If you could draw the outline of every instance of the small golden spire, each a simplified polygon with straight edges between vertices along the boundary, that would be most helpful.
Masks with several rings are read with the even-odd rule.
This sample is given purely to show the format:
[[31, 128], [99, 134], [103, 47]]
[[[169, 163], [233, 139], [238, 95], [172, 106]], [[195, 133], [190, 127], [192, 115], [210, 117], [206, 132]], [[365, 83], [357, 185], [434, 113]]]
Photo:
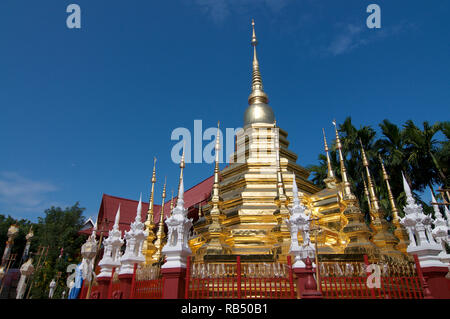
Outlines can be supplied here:
[[394, 222], [399, 222], [398, 212], [393, 195], [391, 189], [389, 181], [390, 178], [386, 171], [381, 155], [378, 155], [381, 165], [383, 174], [383, 178], [386, 183], [386, 185], [388, 192], [388, 196], [390, 203], [393, 215], [393, 218]]
[[366, 196], [368, 203], [369, 210], [373, 209], [371, 207], [371, 205], [370, 196], [368, 191], [367, 186], [364, 175], [362, 172], [361, 175], [364, 187], [364, 192]]
[[201, 218], [202, 216], [202, 207], [201, 202], [199, 205], [198, 218]]
[[372, 207], [374, 211], [378, 211], [380, 208], [378, 199], [376, 195], [369, 168], [369, 165], [364, 149], [361, 139], [359, 139], [359, 140], [361, 147], [361, 151], [363, 163], [363, 165], [365, 168], [367, 177], [369, 194], [370, 194], [370, 199], [372, 203]]
[[223, 217], [221, 210], [220, 203], [219, 170], [220, 135], [220, 122], [218, 122], [215, 150], [214, 182], [211, 193], [211, 209], [208, 216], [205, 216], [207, 222], [210, 223], [206, 226], [205, 237], [205, 241], [199, 249], [200, 255], [203, 256], [208, 254], [215, 255], [219, 255], [230, 254], [231, 252], [230, 247], [222, 239], [228, 235], [221, 222]]
[[259, 103], [263, 103], [268, 104], [268, 97], [263, 90], [262, 78], [260, 72], [259, 67], [259, 63], [257, 57], [256, 47], [258, 43], [256, 36], [255, 29], [255, 23], [252, 18], [252, 39], [251, 44], [254, 50], [253, 64], [252, 81], [252, 91], [248, 99], [248, 103], [251, 104]]
[[331, 163], [329, 155], [329, 151], [328, 147], [325, 133], [324, 128], [322, 129], [323, 131], [324, 145], [326, 154], [327, 162], [327, 178], [329, 179], [333, 179], [335, 178], [334, 173], [331, 166]]
[[145, 229], [148, 233], [148, 235], [142, 246], [142, 251], [145, 256], [145, 264], [151, 264], [155, 262], [152, 257], [156, 250], [157, 250], [153, 243], [156, 238], [154, 232], [155, 225], [154, 220], [154, 192], [156, 180], [156, 162], [157, 160], [155, 156], [154, 161], [153, 172], [151, 180], [152, 185], [150, 194], [149, 207], [147, 213], [147, 219], [144, 224], [145, 224]]
[[342, 146], [337, 128], [336, 120], [333, 120], [333, 124], [335, 128], [336, 138], [336, 146], [338, 150], [339, 156], [341, 173], [342, 179], [344, 186], [344, 200], [357, 200], [351, 191], [351, 190], [347, 175], [343, 156], [342, 151]]
[[154, 255], [153, 254], [153, 259], [157, 262], [161, 261], [162, 255], [163, 242], [165, 237], [164, 228], [164, 210], [166, 194], [166, 178], [165, 176], [164, 187], [163, 185], [162, 201], [161, 208], [159, 225], [157, 233], [157, 238], [155, 242], [156, 251]]
[[154, 189], [156, 181], [156, 162], [157, 160], [155, 156], [154, 159], [154, 163], [152, 176], [151, 183], [152, 183], [150, 196], [148, 212], [147, 213], [147, 219], [145, 223], [146, 227], [146, 230], [151, 231], [152, 231], [155, 225], [154, 222], [153, 218], [154, 209], [153, 211], [154, 201]]

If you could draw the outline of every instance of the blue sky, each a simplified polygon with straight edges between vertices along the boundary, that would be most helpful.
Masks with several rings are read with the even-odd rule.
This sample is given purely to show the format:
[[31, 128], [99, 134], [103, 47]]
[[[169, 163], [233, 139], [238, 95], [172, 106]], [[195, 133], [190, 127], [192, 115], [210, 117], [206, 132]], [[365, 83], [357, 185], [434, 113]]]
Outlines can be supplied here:
[[[202, 119], [204, 128], [214, 127], [219, 119], [223, 128], [241, 127], [250, 89], [252, 51], [250, 46], [251, 18], [255, 18], [259, 43], [258, 52], [264, 85], [279, 126], [289, 132], [290, 148], [299, 155], [298, 162], [304, 166], [315, 163], [319, 153], [323, 151], [321, 130], [324, 126], [330, 141], [332, 136], [332, 118], [340, 122], [351, 115], [355, 125], [376, 125], [386, 117], [398, 125], [411, 118], [414, 122], [449, 120], [450, 82], [450, 3], [446, 1], [389, 1], [235, 0], [129, 1], [81, 0], [43, 0], [37, 1], [1, 0], [0, 8], [0, 213], [36, 220], [51, 205], [68, 206], [79, 200], [86, 209], [86, 216], [96, 216], [103, 193], [138, 199], [140, 191], [147, 199], [154, 155], [158, 157], [158, 181], [156, 202], [159, 204], [163, 178], [167, 175], [169, 191], [177, 188], [179, 169], [171, 160], [170, 151], [176, 142], [170, 139], [171, 133], [177, 126], [193, 130], [194, 120]], [[214, 166], [206, 164], [188, 164], [185, 170], [185, 186], [190, 187], [212, 174]], [[66, 28], [66, 7], [73, 2], [81, 6], [82, 26], [79, 30]], [[366, 28], [366, 6], [376, 2], [381, 8], [382, 28], [374, 30]]]

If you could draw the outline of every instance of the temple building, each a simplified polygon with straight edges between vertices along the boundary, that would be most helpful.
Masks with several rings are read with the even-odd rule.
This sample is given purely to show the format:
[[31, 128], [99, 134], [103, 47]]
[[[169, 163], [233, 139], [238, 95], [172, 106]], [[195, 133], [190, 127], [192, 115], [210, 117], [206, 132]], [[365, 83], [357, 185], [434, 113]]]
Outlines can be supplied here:
[[[288, 133], [277, 125], [275, 111], [281, 109], [280, 105], [273, 108], [269, 105], [269, 98], [264, 88], [257, 51], [257, 39], [253, 21], [252, 40], [253, 56], [250, 94], [248, 98], [248, 106], [243, 115], [243, 129], [237, 134], [235, 150], [230, 159], [230, 164], [220, 171], [218, 156], [221, 140], [216, 136], [216, 159], [211, 176], [184, 192], [184, 206], [188, 211], [187, 217], [193, 219], [193, 225], [190, 231], [189, 246], [195, 261], [222, 262], [235, 260], [236, 256], [250, 262], [284, 262], [289, 254], [291, 235], [286, 221], [293, 206], [293, 185], [297, 185], [299, 200], [310, 211], [311, 225], [311, 242], [316, 248], [318, 256], [323, 259], [360, 259], [363, 254], [376, 258], [404, 258], [409, 241], [407, 233], [400, 223], [394, 201], [390, 200], [394, 214], [394, 220], [391, 224], [384, 217], [362, 144], [362, 160], [364, 164], [371, 223], [367, 224], [346, 172], [341, 141], [335, 124], [335, 139], [340, 161], [341, 180], [337, 178], [329, 158], [327, 140], [324, 133], [324, 148], [328, 161], [328, 174], [325, 180], [326, 188], [321, 189], [309, 180], [309, 172], [297, 162], [298, 157], [293, 150], [302, 146], [288, 140]], [[155, 192], [155, 185], [163, 185], [157, 174], [155, 159], [149, 201], [142, 203], [142, 217], [149, 235], [142, 248], [147, 264], [161, 264], [164, 258], [162, 250], [166, 240], [167, 229], [163, 223], [176, 205], [177, 197], [167, 200], [165, 190], [161, 201], [160, 192]], [[120, 203], [120, 214], [119, 227], [121, 231], [128, 230], [136, 214], [138, 201], [107, 195], [103, 195], [98, 217], [97, 233], [106, 236], [113, 225], [117, 209]], [[180, 182], [185, 166], [183, 154], [180, 166]], [[388, 175], [384, 170], [386, 185], [390, 192]], [[299, 244], [303, 243], [305, 239], [299, 236]], [[90, 229], [82, 231], [90, 234]], [[395, 231], [390, 231], [393, 224]]]

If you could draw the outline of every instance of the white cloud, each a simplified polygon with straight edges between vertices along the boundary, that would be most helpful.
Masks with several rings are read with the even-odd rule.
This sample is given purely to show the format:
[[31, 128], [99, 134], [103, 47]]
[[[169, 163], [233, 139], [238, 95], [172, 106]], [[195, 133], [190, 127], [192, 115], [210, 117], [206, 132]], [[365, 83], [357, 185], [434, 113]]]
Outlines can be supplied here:
[[344, 31], [338, 34], [332, 41], [328, 48], [328, 50], [331, 54], [336, 55], [342, 54], [348, 52], [361, 45], [366, 41], [360, 37], [363, 30], [362, 26], [357, 26], [350, 24], [345, 27]]
[[215, 23], [219, 24], [223, 23], [230, 14], [235, 13], [241, 14], [247, 12], [250, 7], [252, 8], [255, 6], [259, 5], [263, 8], [268, 8], [271, 12], [275, 13], [281, 10], [288, 5], [291, 0], [194, 0], [195, 5], [199, 6], [203, 12], [211, 18]]
[[47, 195], [58, 190], [56, 186], [49, 182], [33, 180], [26, 178], [15, 172], [0, 172], [0, 213], [5, 214], [20, 214], [34, 212], [41, 212], [52, 205], [52, 203], [48, 201]]
[[365, 24], [357, 25], [353, 24], [341, 25], [336, 26], [341, 29], [335, 36], [327, 47], [326, 49], [327, 53], [335, 56], [347, 53], [357, 48], [382, 39], [400, 34], [415, 27], [413, 24], [403, 21], [395, 25], [388, 27], [383, 27], [380, 29], [368, 29]]

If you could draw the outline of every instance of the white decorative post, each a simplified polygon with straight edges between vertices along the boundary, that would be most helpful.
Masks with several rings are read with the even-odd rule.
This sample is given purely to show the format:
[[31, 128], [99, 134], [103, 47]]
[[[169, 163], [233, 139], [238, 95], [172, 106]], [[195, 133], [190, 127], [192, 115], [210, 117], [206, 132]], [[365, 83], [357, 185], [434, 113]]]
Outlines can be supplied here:
[[82, 263], [82, 276], [85, 281], [90, 282], [94, 273], [94, 263], [95, 257], [97, 253], [97, 249], [98, 243], [96, 239], [96, 234], [97, 222], [94, 226], [91, 234], [81, 249], [81, 254], [83, 258]]
[[14, 238], [18, 235], [19, 231], [19, 229], [17, 225], [14, 224], [10, 226], [7, 233], [8, 239], [6, 243], [5, 249], [3, 254], [1, 266], [5, 266], [8, 261], [8, 259], [10, 255], [14, 240]]
[[401, 224], [404, 225], [408, 232], [410, 239], [410, 244], [407, 248], [407, 252], [410, 254], [417, 254], [420, 262], [421, 267], [448, 267], [440, 261], [440, 257], [438, 256], [442, 251], [441, 246], [434, 241], [431, 232], [431, 225], [432, 221], [431, 217], [424, 214], [423, 211], [422, 206], [417, 204], [414, 199], [410, 188], [403, 174], [403, 182], [404, 188], [407, 198], [407, 204], [404, 208], [405, 215], [401, 220]]
[[55, 291], [56, 283], [54, 279], [53, 278], [49, 285], [50, 288], [49, 293], [49, 298], [52, 299]]
[[450, 212], [446, 205], [444, 205], [444, 211], [447, 221], [447, 225], [450, 229]]
[[[448, 238], [448, 229], [447, 224], [442, 215], [439, 209], [438, 205], [432, 205], [434, 210], [435, 216], [433, 223], [435, 227], [432, 231], [432, 235], [437, 243], [441, 245], [442, 249], [441, 253], [439, 255], [442, 262], [448, 264], [450, 260], [450, 255], [446, 253], [445, 244], [446, 242], [449, 243]], [[431, 203], [437, 203], [434, 197], [433, 192], [431, 192]]]
[[162, 267], [162, 269], [175, 268], [186, 268], [187, 256], [189, 256], [192, 252], [188, 244], [189, 231], [192, 226], [192, 219], [187, 219], [187, 210], [184, 206], [184, 183], [182, 177], [180, 181], [177, 203], [176, 207], [174, 208], [170, 217], [166, 219], [166, 224], [168, 228], [168, 237], [167, 242], [162, 251], [166, 257], [166, 261]]
[[120, 249], [124, 242], [121, 237], [122, 233], [119, 229], [120, 211], [120, 204], [117, 212], [113, 229], [109, 233], [108, 238], [104, 240], [104, 254], [102, 260], [98, 263], [102, 270], [98, 276], [99, 278], [104, 277], [111, 277], [113, 268], [120, 267]]
[[[291, 234], [291, 243], [289, 252], [294, 255], [294, 261], [293, 268], [305, 268], [306, 266], [304, 262], [308, 256], [314, 260], [315, 250], [314, 246], [311, 244], [309, 235], [311, 218], [305, 213], [309, 211], [303, 203], [300, 203], [295, 176], [294, 174], [292, 187], [293, 191], [293, 207], [289, 208], [290, 214], [290, 218], [285, 220]], [[298, 232], [301, 232], [303, 240], [303, 244], [301, 247], [298, 242]]]
[[32, 275], [35, 269], [32, 263], [32, 259], [30, 258], [20, 267], [20, 271], [21, 275], [17, 288], [16, 293], [16, 299], [22, 299], [25, 293], [26, 287], [26, 279], [27, 277]]
[[121, 258], [121, 266], [120, 271], [118, 275], [133, 274], [134, 270], [134, 265], [142, 263], [146, 260], [142, 252], [142, 248], [144, 241], [148, 235], [148, 231], [145, 231], [145, 224], [141, 222], [142, 206], [142, 193], [141, 195], [137, 209], [135, 220], [130, 227], [130, 231], [125, 231], [124, 236], [126, 240], [126, 249], [124, 254]]
[[25, 238], [26, 238], [26, 244], [23, 253], [21, 261], [24, 262], [28, 259], [29, 252], [32, 238], [34, 237], [34, 232], [33, 234], [32, 226], [31, 226], [29, 231]]

